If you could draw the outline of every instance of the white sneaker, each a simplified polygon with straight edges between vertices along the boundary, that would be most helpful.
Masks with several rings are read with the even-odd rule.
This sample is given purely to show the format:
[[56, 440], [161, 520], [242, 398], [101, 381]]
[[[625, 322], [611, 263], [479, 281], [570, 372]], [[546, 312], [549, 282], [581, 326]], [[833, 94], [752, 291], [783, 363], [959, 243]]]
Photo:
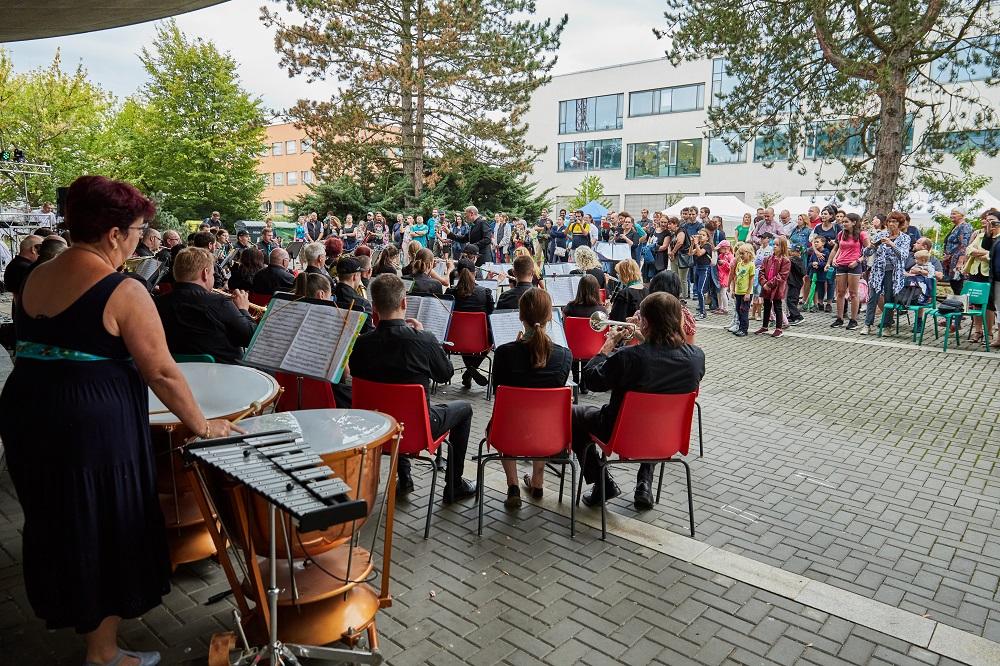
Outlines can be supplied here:
[[739, 324], [735, 324], [727, 328], [728, 332], [734, 333], [739, 330]]
[[872, 328], [872, 326], [867, 325], [862, 327], [860, 331], [860, 335], [867, 335], [871, 334]]

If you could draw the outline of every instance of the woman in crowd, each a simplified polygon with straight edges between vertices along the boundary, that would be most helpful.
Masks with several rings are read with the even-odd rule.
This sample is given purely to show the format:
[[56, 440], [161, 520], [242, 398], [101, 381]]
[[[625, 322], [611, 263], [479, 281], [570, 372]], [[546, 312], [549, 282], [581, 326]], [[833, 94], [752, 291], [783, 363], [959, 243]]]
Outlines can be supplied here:
[[402, 254], [403, 257], [409, 257], [409, 261], [406, 262], [401, 271], [402, 277], [407, 278], [408, 279], [412, 274], [413, 268], [412, 264], [414, 259], [421, 248], [419, 241], [411, 240], [408, 245], [403, 247]]
[[850, 318], [846, 330], [855, 330], [858, 326], [857, 319], [860, 305], [859, 285], [863, 268], [862, 251], [868, 242], [867, 234], [861, 230], [860, 216], [855, 213], [851, 213], [844, 216], [843, 229], [838, 236], [828, 264], [835, 267], [837, 317], [830, 327], [844, 326], [846, 296], [849, 294], [851, 303]]
[[[448, 289], [446, 293], [454, 298], [454, 312], [484, 312], [488, 318], [494, 309], [493, 291], [477, 284], [475, 278], [475, 265], [461, 259], [458, 265], [457, 272], [458, 277], [456, 285]], [[462, 384], [464, 388], [471, 388], [472, 380], [481, 386], [487, 385], [487, 378], [478, 370], [486, 355], [463, 355], [463, 361], [466, 368], [462, 376]]]
[[379, 254], [373, 266], [372, 273], [373, 277], [377, 275], [387, 273], [400, 276], [399, 255], [399, 251], [395, 245], [389, 244], [384, 247]]
[[746, 243], [752, 229], [752, 217], [750, 213], [745, 213], [741, 221], [740, 225], [737, 226], [735, 231], [738, 244]]
[[[524, 329], [518, 340], [502, 345], [495, 350], [493, 380], [494, 387], [507, 386], [529, 388], [559, 388], [565, 386], [570, 370], [572, 355], [569, 350], [553, 343], [546, 333], [546, 328], [552, 316], [552, 299], [543, 289], [533, 288], [525, 292], [519, 300], [519, 313]], [[508, 492], [505, 506], [512, 509], [520, 507], [521, 503], [516, 462], [504, 460], [502, 464], [507, 478]], [[544, 462], [533, 462], [532, 473], [524, 476], [523, 483], [534, 498], [539, 499], [543, 496]]]
[[[454, 221], [451, 227], [451, 234], [458, 237], [467, 237], [469, 233], [470, 228], [467, 222], [461, 214], [456, 213]], [[459, 241], [452, 241], [451, 250], [452, 259], [458, 260], [459, 259], [466, 244]]]
[[962, 272], [966, 263], [966, 257], [967, 249], [970, 243], [973, 231], [971, 224], [965, 218], [964, 211], [957, 208], [951, 211], [950, 216], [954, 226], [945, 239], [944, 244], [944, 252], [942, 262], [944, 272], [954, 294], [960, 294], [962, 287]]
[[359, 242], [357, 231], [357, 226], [354, 221], [352, 214], [348, 213], [345, 217], [343, 226], [340, 231], [340, 235], [343, 241], [343, 251], [348, 253], [352, 252]]
[[306, 298], [324, 300], [329, 300], [331, 295], [331, 282], [327, 277], [320, 273], [311, 273], [301, 272], [295, 277], [293, 291], [296, 298]]
[[[150, 439], [147, 386], [191, 433], [207, 438], [225, 436], [237, 428], [224, 420], [206, 420], [168, 349], [159, 317], [145, 285], [116, 270], [132, 255], [155, 209], [153, 203], [128, 183], [87, 175], [74, 181], [67, 192], [65, 224], [72, 234], [74, 245], [30, 274], [21, 289], [16, 324], [18, 347], [16, 362], [0, 396], [0, 429], [13, 486], [24, 513], [22, 547], [26, 593], [34, 612], [52, 629], [72, 627], [85, 638], [87, 664], [159, 664], [159, 653], [123, 652], [116, 642], [121, 618], [136, 618], [158, 606], [169, 589], [170, 565], [164, 521], [157, 496], [155, 461]], [[58, 406], [59, 418], [38, 418], [38, 402]]]
[[638, 264], [632, 258], [618, 262], [615, 266], [616, 273], [619, 277], [622, 287], [615, 296], [613, 300], [609, 319], [623, 321], [628, 317], [634, 315], [643, 299], [647, 295], [647, 291], [642, 282]]
[[[988, 213], [983, 217], [983, 228], [974, 232], [967, 247], [967, 259], [963, 271], [968, 281], [990, 285], [992, 281], [990, 273], [991, 253], [993, 246], [1000, 231], [1000, 227], [994, 226], [996, 215]], [[972, 331], [969, 341], [973, 343], [982, 343], [984, 332], [982, 319], [973, 317], [972, 322]], [[991, 333], [996, 312], [989, 307], [993, 305], [992, 299], [988, 301], [987, 323], [986, 335]]]
[[336, 216], [328, 213], [325, 223], [324, 233], [327, 238], [341, 235], [341, 220]]
[[[676, 272], [668, 269], [657, 273], [649, 283], [649, 294], [661, 292], [670, 294], [679, 300], [681, 288], [680, 280]], [[683, 335], [687, 344], [694, 344], [696, 332], [696, 321], [689, 308], [681, 307]]]
[[240, 260], [238, 265], [232, 273], [228, 281], [229, 288], [232, 290], [240, 289], [248, 292], [252, 292], [252, 285], [254, 276], [260, 271], [264, 269], [266, 264], [264, 256], [261, 250], [255, 246], [251, 246], [241, 252], [239, 256]]
[[336, 264], [344, 250], [344, 243], [341, 238], [334, 236], [330, 236], [324, 241], [324, 245], [326, 256], [325, 264], [328, 270], [335, 270]]
[[692, 242], [689, 249], [689, 254], [693, 257], [694, 275], [694, 285], [698, 306], [698, 319], [706, 319], [705, 302], [705, 292], [712, 266], [711, 261], [714, 248], [709, 238], [709, 233], [706, 229], [702, 229], [693, 235]]
[[900, 226], [905, 220], [900, 212], [892, 212], [885, 222], [886, 229], [873, 231], [873, 244], [864, 251], [866, 255], [872, 257], [868, 280], [869, 293], [865, 316], [865, 324], [861, 331], [861, 335], [867, 335], [872, 332], [876, 311], [881, 296], [883, 304], [894, 302], [896, 294], [904, 287], [904, 266], [910, 252], [910, 237], [902, 232]]
[[761, 328], [754, 333], [758, 335], [767, 334], [771, 313], [773, 308], [775, 323], [775, 329], [771, 337], [781, 337], [783, 333], [782, 303], [787, 295], [787, 282], [791, 269], [790, 252], [787, 237], [780, 236], [775, 239], [773, 253], [764, 260], [758, 275], [758, 281], [761, 286], [761, 295], [763, 302], [763, 318]]
[[444, 294], [444, 288], [448, 286], [447, 274], [443, 277], [434, 272], [435, 259], [432, 252], [426, 248], [421, 248], [416, 252], [414, 260], [410, 263], [411, 271], [410, 279], [414, 280], [410, 293], [416, 295], [435, 295], [439, 296]]
[[588, 274], [593, 276], [598, 282], [600, 289], [606, 289], [607, 279], [596, 254], [590, 247], [582, 246], [574, 249], [574, 257], [576, 269], [572, 270], [570, 274]]

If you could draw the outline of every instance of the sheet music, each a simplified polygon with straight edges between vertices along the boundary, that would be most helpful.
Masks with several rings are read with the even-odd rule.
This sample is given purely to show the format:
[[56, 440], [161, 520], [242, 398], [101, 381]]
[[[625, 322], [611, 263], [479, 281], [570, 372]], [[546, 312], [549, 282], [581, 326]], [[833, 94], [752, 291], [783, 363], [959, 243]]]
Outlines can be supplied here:
[[490, 262], [486, 262], [481, 267], [482, 271], [487, 274], [487, 277], [506, 276], [508, 275], [508, 271], [512, 271], [512, 264], [506, 263], [501, 263], [501, 264]]
[[454, 301], [443, 299], [433, 296], [407, 296], [406, 317], [415, 319], [421, 322], [425, 330], [435, 335], [439, 342], [444, 342], [447, 338], [448, 331], [454, 306]]
[[545, 287], [552, 299], [553, 305], [560, 307], [565, 305], [576, 297], [576, 293], [582, 276], [578, 275], [573, 275], [569, 276], [550, 276], [545, 281]]
[[435, 263], [434, 270], [438, 275], [443, 277], [447, 277], [449, 273], [446, 260], [442, 259], [437, 259]]
[[571, 271], [575, 269], [576, 267], [574, 263], [548, 263], [543, 266], [543, 276], [552, 276], [569, 275]]
[[411, 279], [402, 278], [402, 282], [404, 286], [404, 293], [409, 294], [413, 287], [414, 281]]
[[492, 292], [497, 289], [499, 284], [497, 280], [476, 280], [477, 285], [486, 288]]
[[236, 257], [239, 253], [241, 249], [237, 248], [231, 251], [220, 263], [220, 268], [224, 269], [231, 265]]
[[618, 261], [632, 258], [630, 248], [627, 243], [619, 243], [599, 242], [594, 245], [594, 250], [602, 259], [610, 261]]
[[274, 298], [268, 306], [268, 311], [257, 328], [243, 361], [250, 365], [332, 382], [339, 382], [354, 342], [367, 315], [359, 311], [341, 309], [330, 304]]
[[148, 258], [138, 264], [133, 272], [147, 282], [156, 275], [163, 263], [153, 258]]
[[[523, 332], [523, 326], [519, 317], [519, 310], [500, 310], [490, 314], [490, 322], [493, 335], [494, 347], [498, 347], [504, 344], [516, 341], [519, 334]], [[547, 325], [546, 331], [553, 343], [568, 348], [562, 321], [554, 317]]]

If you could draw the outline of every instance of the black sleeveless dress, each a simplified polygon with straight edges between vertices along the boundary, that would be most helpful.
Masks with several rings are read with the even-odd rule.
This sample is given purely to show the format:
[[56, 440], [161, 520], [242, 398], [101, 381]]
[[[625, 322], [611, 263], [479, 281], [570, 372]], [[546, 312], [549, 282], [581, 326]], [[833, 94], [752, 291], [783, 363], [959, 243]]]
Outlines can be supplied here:
[[148, 418], [148, 393], [121, 338], [110, 335], [102, 325], [103, 310], [114, 289], [128, 277], [116, 273], [103, 278], [65, 310], [52, 318], [30, 318], [21, 308], [15, 321], [19, 341], [48, 345], [102, 357], [108, 360], [41, 360], [19, 356], [0, 396], [0, 434], [6, 450], [10, 474], [24, 514], [23, 539], [23, 566], [27, 595], [35, 613], [51, 628], [73, 627], [80, 633], [93, 631], [105, 616], [136, 617], [160, 604], [169, 587], [170, 566], [163, 517], [158, 500]]

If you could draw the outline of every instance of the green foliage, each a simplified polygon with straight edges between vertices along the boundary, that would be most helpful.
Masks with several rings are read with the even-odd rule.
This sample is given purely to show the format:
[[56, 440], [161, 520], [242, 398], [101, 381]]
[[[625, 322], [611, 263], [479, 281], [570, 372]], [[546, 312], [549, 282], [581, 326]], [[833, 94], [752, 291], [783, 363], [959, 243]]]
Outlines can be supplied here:
[[302, 100], [290, 111], [307, 129], [317, 148], [316, 169], [325, 180], [353, 171], [361, 161], [375, 172], [389, 173], [400, 169], [410, 183], [407, 204], [420, 200], [427, 177], [434, 175], [425, 168], [425, 162], [450, 154], [463, 163], [476, 161], [526, 174], [538, 150], [526, 144], [524, 117], [534, 92], [548, 81], [566, 20], [533, 22], [534, 0], [324, 0], [274, 0], [292, 12], [263, 10], [264, 23], [276, 29], [275, 43], [283, 64], [291, 75], [305, 74], [308, 80], [337, 80], [338, 91], [331, 100]]
[[684, 198], [684, 193], [678, 192], [671, 192], [666, 194], [665, 202], [667, 208], [674, 205]]
[[758, 205], [763, 208], [767, 208], [782, 199], [782, 194], [775, 192], [758, 192]]
[[572, 210], [577, 210], [581, 208], [591, 201], [596, 201], [606, 208], [610, 209], [613, 208], [611, 200], [605, 197], [605, 189], [603, 184], [598, 175], [589, 175], [584, 178], [576, 188], [573, 197], [567, 202], [566, 207]]
[[259, 200], [264, 184], [255, 167], [264, 142], [264, 116], [261, 101], [240, 87], [236, 62], [228, 54], [220, 53], [213, 43], [198, 39], [188, 39], [172, 20], [159, 25], [152, 48], [141, 50], [140, 59], [150, 78], [135, 98], [126, 103], [116, 123], [123, 132], [119, 147], [124, 168], [146, 192], [164, 192], [163, 207], [179, 219], [205, 218], [212, 210], [218, 210], [228, 223], [243, 218], [255, 219], [260, 215]]
[[[922, 173], [918, 176], [918, 182], [931, 196], [932, 200], [937, 200], [946, 204], [957, 204], [966, 202], [989, 184], [992, 178], [988, 176], [978, 175], [974, 172], [978, 151], [970, 148], [957, 152], [955, 157], [959, 167], [959, 174], [952, 174], [941, 171], [930, 171]], [[977, 204], [971, 202], [973, 208]]]

